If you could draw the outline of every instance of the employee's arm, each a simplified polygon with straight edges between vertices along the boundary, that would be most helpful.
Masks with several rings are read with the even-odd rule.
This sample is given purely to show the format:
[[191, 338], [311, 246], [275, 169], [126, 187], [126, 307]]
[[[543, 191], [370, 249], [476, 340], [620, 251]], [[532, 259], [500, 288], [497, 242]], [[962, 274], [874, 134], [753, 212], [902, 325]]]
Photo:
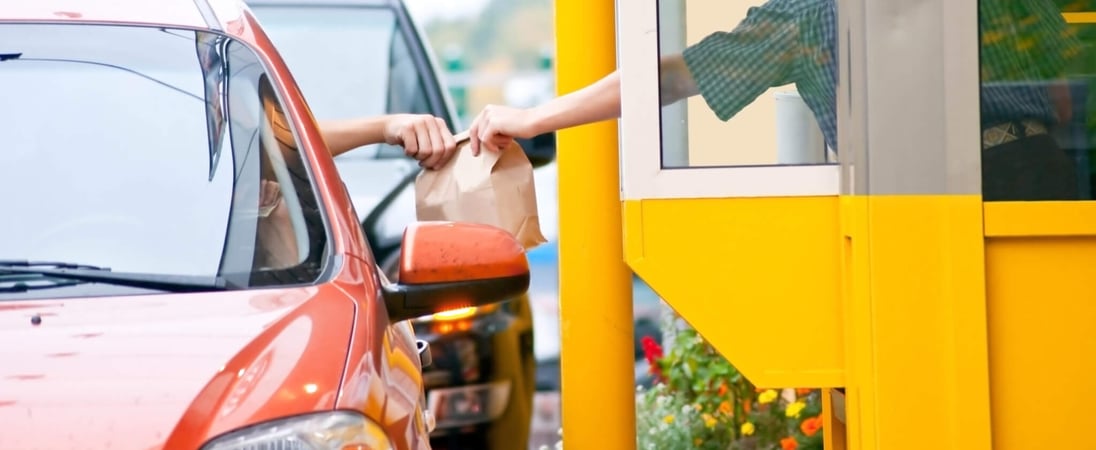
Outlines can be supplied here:
[[[509, 138], [526, 138], [553, 131], [620, 117], [621, 108], [620, 76], [617, 70], [595, 82], [581, 89], [553, 99], [541, 105], [528, 109], [519, 109], [494, 105], [487, 106], [474, 120], [470, 132], [473, 153], [478, 153], [481, 144], [489, 150], [497, 151], [506, 145]], [[660, 71], [660, 87], [662, 104], [666, 105], [697, 94], [698, 90], [696, 84], [680, 54], [662, 57]]]

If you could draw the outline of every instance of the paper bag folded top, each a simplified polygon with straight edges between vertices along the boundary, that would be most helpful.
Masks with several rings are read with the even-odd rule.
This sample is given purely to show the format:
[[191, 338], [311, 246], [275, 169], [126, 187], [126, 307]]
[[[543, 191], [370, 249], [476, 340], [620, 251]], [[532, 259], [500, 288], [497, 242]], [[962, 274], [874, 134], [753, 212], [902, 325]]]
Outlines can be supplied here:
[[417, 216], [418, 221], [449, 221], [479, 223], [494, 226], [510, 232], [528, 250], [546, 241], [541, 232], [537, 207], [532, 166], [520, 145], [515, 142], [501, 152], [484, 151], [478, 156], [472, 156], [467, 131], [456, 136], [458, 147], [455, 154], [446, 165], [436, 170], [423, 170], [418, 176], [415, 184]]

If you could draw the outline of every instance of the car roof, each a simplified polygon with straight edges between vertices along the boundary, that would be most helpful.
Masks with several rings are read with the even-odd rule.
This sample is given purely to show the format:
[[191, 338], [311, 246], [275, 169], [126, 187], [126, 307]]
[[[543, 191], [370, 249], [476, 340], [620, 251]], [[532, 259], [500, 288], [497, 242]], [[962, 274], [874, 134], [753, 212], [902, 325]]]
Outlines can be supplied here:
[[198, 28], [219, 30], [225, 28], [224, 24], [238, 19], [246, 7], [241, 0], [101, 0], [97, 1], [81, 0], [35, 0], [31, 1], [0, 1], [0, 21], [43, 22], [87, 22], [160, 25], [174, 27]]

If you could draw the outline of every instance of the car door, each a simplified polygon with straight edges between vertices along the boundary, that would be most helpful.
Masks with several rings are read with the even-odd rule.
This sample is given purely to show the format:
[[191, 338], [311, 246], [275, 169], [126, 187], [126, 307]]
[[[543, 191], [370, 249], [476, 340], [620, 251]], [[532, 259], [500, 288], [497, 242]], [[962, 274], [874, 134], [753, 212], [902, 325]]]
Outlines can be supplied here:
[[[374, 116], [397, 113], [430, 114], [444, 119], [454, 131], [459, 127], [436, 73], [429, 51], [403, 6], [398, 2], [367, 0], [355, 2], [292, 4], [274, 0], [251, 0], [249, 4], [292, 72], [314, 115], [319, 120]], [[397, 248], [403, 228], [414, 219], [414, 197], [401, 196], [420, 169], [415, 162], [404, 155], [401, 148], [385, 144], [376, 144], [355, 149], [335, 158], [341, 177], [349, 192], [360, 220], [365, 221], [375, 209], [399, 209], [385, 214], [399, 216], [403, 223], [393, 229], [370, 235], [370, 243], [379, 261]]]

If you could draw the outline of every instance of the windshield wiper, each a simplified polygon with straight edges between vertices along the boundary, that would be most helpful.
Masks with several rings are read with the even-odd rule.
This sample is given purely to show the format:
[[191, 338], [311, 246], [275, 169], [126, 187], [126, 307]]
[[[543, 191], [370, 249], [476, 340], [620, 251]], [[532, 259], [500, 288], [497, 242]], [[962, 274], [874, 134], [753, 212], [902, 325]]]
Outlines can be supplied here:
[[51, 261], [0, 260], [0, 279], [6, 274], [34, 274], [57, 278], [151, 289], [173, 292], [191, 292], [225, 290], [229, 288], [224, 278], [213, 276], [199, 276], [113, 272], [108, 268], [82, 264]]
[[22, 274], [6, 273], [0, 275], [0, 293], [19, 293], [28, 292], [34, 290], [58, 288], [73, 286], [83, 283], [82, 281], [56, 278], [38, 274]]

